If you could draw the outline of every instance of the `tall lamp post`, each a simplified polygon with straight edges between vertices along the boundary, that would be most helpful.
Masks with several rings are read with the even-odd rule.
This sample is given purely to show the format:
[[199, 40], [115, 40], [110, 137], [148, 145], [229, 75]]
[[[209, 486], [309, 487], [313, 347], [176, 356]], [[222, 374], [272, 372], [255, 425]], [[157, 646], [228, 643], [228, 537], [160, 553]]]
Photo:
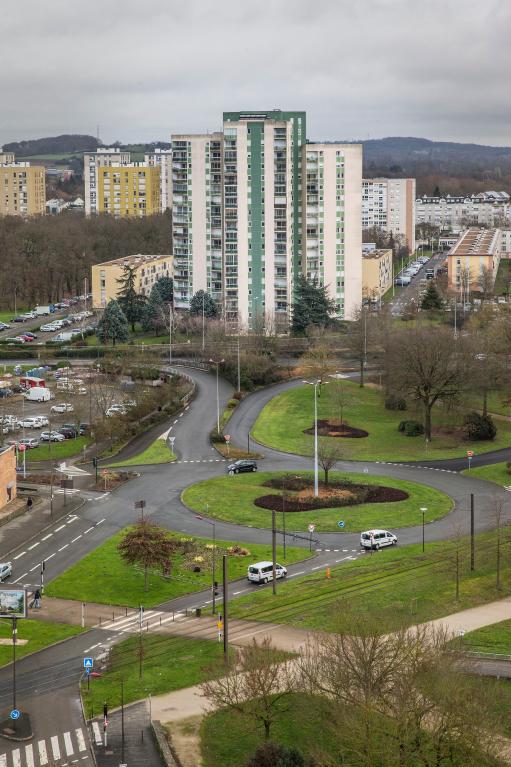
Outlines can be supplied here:
[[425, 515], [427, 511], [427, 507], [421, 507], [420, 510], [422, 514], [422, 551], [424, 554], [425, 548]]
[[219, 365], [223, 363], [224, 359], [216, 361], [211, 359], [208, 361], [216, 366], [216, 388], [217, 410], [217, 434], [220, 434], [220, 419], [219, 398]]
[[[212, 614], [215, 615], [216, 611], [216, 583], [215, 579], [216, 549], [216, 523], [200, 515], [195, 515], [197, 519], [203, 521], [212, 526], [213, 530], [213, 543], [212, 566]], [[208, 505], [206, 505], [206, 514], [208, 511]]]
[[[318, 497], [319, 493], [319, 476], [318, 453], [318, 441], [317, 418], [317, 388], [323, 383], [319, 380], [315, 381], [316, 382], [303, 381], [303, 383], [314, 386], [314, 497]], [[323, 382], [324, 386], [329, 382]]]

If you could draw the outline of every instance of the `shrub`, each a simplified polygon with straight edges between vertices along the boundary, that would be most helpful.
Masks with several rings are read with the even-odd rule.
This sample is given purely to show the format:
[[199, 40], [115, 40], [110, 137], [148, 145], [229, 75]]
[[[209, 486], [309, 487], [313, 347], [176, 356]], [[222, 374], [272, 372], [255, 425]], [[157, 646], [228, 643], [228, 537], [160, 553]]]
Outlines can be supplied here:
[[511, 461], [508, 461], [506, 464], [507, 473], [510, 474], [511, 474]]
[[407, 409], [407, 405], [405, 399], [394, 394], [390, 394], [385, 400], [385, 408], [389, 410], [403, 411]]
[[239, 404], [239, 400], [235, 398], [231, 398], [228, 402], [227, 404], [227, 408], [232, 409], [233, 409]]
[[225, 443], [225, 439], [223, 434], [215, 429], [211, 432], [210, 437], [212, 443]]
[[490, 416], [484, 416], [474, 411], [469, 413], [465, 416], [463, 425], [466, 440], [482, 441], [483, 440], [492, 440], [496, 437], [497, 430], [493, 421]]
[[310, 761], [306, 763], [304, 758], [301, 753], [294, 748], [288, 748], [282, 745], [275, 743], [269, 741], [258, 747], [254, 754], [247, 763], [247, 767], [306, 767], [307, 764], [313, 766]]
[[424, 433], [424, 429], [423, 425], [419, 422], [414, 420], [406, 420], [400, 422], [398, 426], [398, 431], [402, 432], [406, 436], [418, 436]]

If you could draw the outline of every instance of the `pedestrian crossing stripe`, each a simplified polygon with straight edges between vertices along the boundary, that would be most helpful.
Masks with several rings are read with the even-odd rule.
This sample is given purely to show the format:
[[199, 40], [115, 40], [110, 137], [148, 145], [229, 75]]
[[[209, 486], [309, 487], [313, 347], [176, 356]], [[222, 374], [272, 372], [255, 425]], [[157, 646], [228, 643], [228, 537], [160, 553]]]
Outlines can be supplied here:
[[77, 728], [72, 731], [67, 731], [36, 742], [15, 748], [10, 752], [0, 754], [0, 767], [46, 767], [51, 764], [58, 763], [57, 767], [67, 767], [67, 758], [74, 757], [73, 761], [89, 758], [82, 753], [87, 751], [86, 740], [82, 728]]

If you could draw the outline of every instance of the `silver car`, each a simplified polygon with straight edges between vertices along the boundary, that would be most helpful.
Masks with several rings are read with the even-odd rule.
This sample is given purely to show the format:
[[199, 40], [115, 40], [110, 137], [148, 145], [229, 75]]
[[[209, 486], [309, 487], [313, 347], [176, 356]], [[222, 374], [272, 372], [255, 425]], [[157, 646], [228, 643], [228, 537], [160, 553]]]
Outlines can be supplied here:
[[0, 582], [4, 580], [12, 574], [12, 565], [11, 561], [6, 563], [0, 563]]

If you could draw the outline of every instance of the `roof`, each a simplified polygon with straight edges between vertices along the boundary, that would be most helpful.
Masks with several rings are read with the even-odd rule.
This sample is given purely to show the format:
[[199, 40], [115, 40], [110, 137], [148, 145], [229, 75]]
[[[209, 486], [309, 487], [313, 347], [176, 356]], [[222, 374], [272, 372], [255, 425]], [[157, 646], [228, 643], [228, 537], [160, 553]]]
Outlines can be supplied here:
[[497, 251], [499, 230], [497, 229], [485, 229], [473, 227], [465, 231], [451, 250], [449, 255], [454, 256], [485, 256], [492, 255]]
[[369, 251], [362, 251], [362, 257], [365, 259], [379, 259], [392, 254], [392, 249], [376, 249]]
[[171, 259], [174, 257], [170, 254], [148, 255], [136, 254], [130, 256], [122, 257], [98, 264], [94, 265], [97, 267], [117, 265], [128, 265], [132, 266], [144, 263], [150, 263], [153, 261], [166, 258], [167, 259]]

